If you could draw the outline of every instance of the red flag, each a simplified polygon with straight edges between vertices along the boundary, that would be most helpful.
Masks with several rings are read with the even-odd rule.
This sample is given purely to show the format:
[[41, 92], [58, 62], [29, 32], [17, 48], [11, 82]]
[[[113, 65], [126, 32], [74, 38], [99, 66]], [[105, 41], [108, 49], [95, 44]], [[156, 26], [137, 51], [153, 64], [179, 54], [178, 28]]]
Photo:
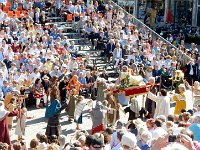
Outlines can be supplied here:
[[169, 8], [167, 10], [166, 22], [171, 24], [173, 21], [173, 17]]

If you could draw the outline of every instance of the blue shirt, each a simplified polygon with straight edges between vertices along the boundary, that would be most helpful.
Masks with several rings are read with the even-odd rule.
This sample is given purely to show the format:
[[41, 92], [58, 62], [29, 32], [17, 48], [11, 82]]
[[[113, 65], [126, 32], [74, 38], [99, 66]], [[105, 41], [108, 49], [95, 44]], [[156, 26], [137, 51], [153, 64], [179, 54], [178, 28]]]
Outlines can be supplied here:
[[2, 91], [4, 96], [5, 96], [10, 92], [13, 90], [11, 89], [13, 88], [9, 87], [2, 86]]
[[145, 144], [141, 146], [140, 149], [143, 150], [150, 150], [150, 148], [148, 144]]
[[200, 142], [200, 121], [199, 123], [195, 123], [191, 125], [190, 124], [189, 130], [191, 130], [193, 132], [194, 136], [194, 141], [196, 141]]
[[86, 78], [85, 77], [81, 78], [79, 76], [78, 81], [82, 84], [86, 84]]
[[118, 100], [121, 105], [126, 105], [127, 106], [129, 102], [128, 99], [127, 100], [125, 94], [121, 94], [119, 95], [118, 96]]
[[3, 61], [4, 59], [4, 57], [2, 51], [0, 51], [0, 61]]
[[59, 37], [59, 34], [55, 33], [51, 32], [53, 33], [50, 33], [50, 36], [52, 36], [54, 41], [55, 40]]

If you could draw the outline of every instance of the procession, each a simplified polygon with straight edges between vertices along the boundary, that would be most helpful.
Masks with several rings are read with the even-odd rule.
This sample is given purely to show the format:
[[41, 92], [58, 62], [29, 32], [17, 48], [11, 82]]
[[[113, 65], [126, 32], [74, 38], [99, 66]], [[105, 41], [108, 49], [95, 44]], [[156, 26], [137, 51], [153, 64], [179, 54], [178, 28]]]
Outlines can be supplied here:
[[200, 51], [195, 43], [187, 44], [180, 38], [174, 38], [171, 43], [156, 33], [143, 23], [138, 26], [133, 15], [127, 13], [113, 1], [75, 1], [13, 0], [0, 0], [0, 87], [0, 150], [24, 150], [28, 149], [37, 150], [157, 150], [200, 150]]

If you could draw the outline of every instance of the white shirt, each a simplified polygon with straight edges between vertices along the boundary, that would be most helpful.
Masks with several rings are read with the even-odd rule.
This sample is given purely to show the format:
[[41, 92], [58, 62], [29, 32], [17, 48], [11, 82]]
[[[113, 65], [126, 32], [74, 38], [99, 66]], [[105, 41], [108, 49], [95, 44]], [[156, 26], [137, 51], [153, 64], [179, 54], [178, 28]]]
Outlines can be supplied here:
[[40, 78], [40, 76], [41, 76], [39, 72], [37, 74], [33, 72], [31, 75], [33, 79], [32, 82], [33, 83], [35, 83], [36, 79]]
[[110, 143], [111, 148], [112, 148], [116, 147], [119, 143], [117, 139], [117, 131], [113, 133]]
[[117, 50], [117, 53], [116, 58], [120, 58], [121, 56], [120, 57], [121, 51], [119, 50]]
[[190, 65], [190, 70], [189, 75], [193, 75], [194, 73], [192, 65]]
[[129, 55], [128, 58], [128, 64], [129, 64], [131, 59], [133, 59], [135, 63], [135, 56], [133, 55]]

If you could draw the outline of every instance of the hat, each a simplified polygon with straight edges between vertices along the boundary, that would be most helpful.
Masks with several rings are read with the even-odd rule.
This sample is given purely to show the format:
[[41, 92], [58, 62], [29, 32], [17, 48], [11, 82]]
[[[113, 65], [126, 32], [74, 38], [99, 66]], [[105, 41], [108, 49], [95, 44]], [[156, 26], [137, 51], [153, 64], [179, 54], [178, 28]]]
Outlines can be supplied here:
[[134, 148], [135, 147], [137, 143], [137, 139], [136, 139], [135, 135], [129, 132], [127, 133], [125, 133], [122, 137], [121, 144], [124, 145], [128, 146], [130, 148]]
[[57, 70], [60, 68], [57, 66], [55, 66], [54, 69]]
[[51, 50], [47, 50], [47, 53], [52, 53]]
[[67, 65], [66, 64], [62, 64], [63, 69], [64, 68], [67, 68]]
[[116, 129], [121, 129], [123, 127], [123, 123], [120, 121], [119, 120], [116, 124]]
[[185, 88], [185, 85], [183, 84], [181, 84], [177, 87], [181, 88]]
[[166, 116], [162, 115], [159, 115], [155, 118], [159, 119], [163, 119], [162, 120], [166, 121]]
[[38, 146], [37, 150], [47, 150], [47, 144], [43, 142], [44, 143], [42, 143]]
[[96, 108], [100, 108], [102, 105], [102, 104], [99, 100], [96, 104]]
[[49, 80], [49, 77], [46, 75], [44, 75], [42, 79], [45, 80]]
[[136, 128], [139, 128], [145, 124], [140, 118], [133, 120], [134, 125], [135, 123]]

